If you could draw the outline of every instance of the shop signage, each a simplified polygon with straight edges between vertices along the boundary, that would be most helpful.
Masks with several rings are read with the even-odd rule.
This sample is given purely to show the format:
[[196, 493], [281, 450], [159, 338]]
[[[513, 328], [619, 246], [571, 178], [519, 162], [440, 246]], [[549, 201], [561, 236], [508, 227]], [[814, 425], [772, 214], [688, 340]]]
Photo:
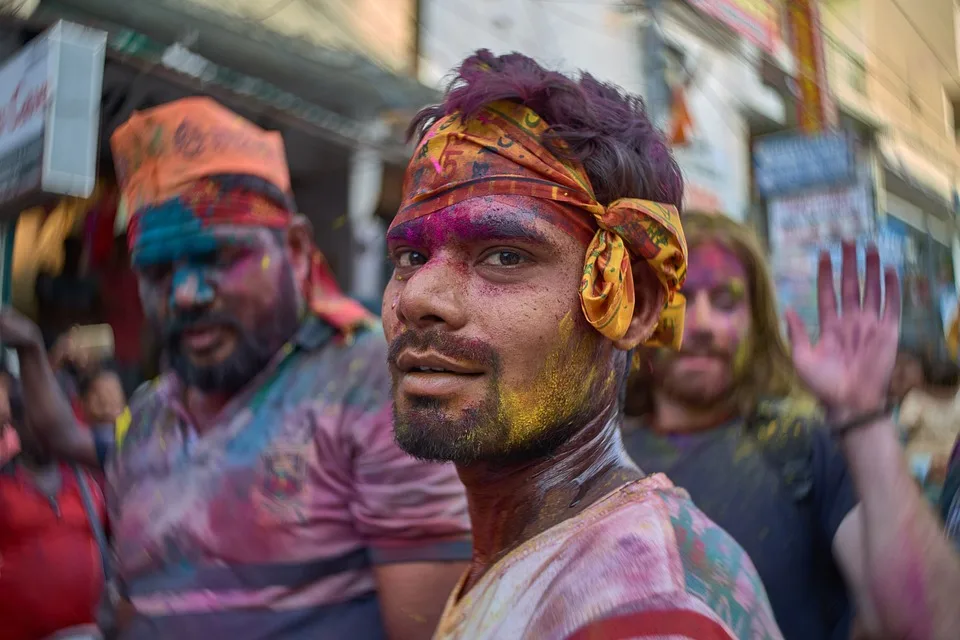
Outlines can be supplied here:
[[690, 0], [690, 4], [702, 12], [719, 21], [749, 41], [754, 43], [768, 53], [774, 52], [779, 32], [778, 13], [774, 3], [768, 0]]
[[[832, 240], [824, 243], [781, 247], [774, 255], [772, 261], [778, 299], [781, 311], [791, 307], [800, 314], [809, 330], [815, 333], [818, 321], [817, 298], [817, 281], [819, 257], [822, 250], [830, 252], [835, 278], [839, 278], [842, 266], [842, 250], [840, 241]], [[858, 269], [863, 276], [865, 268], [866, 247], [871, 244], [876, 245], [882, 265], [895, 268], [902, 280], [904, 273], [904, 262], [907, 249], [908, 238], [894, 220], [887, 219], [894, 224], [885, 224], [875, 233], [868, 233], [856, 238]]]
[[820, 244], [842, 238], [857, 238], [872, 231], [874, 219], [870, 184], [862, 182], [853, 185], [790, 196], [774, 198], [769, 202], [770, 230], [771, 242], [775, 250], [801, 245]]
[[790, 0], [786, 5], [785, 13], [791, 48], [797, 64], [797, 93], [798, 117], [801, 129], [806, 132], [818, 132], [835, 125], [837, 120], [836, 110], [829, 93], [823, 46], [822, 29], [819, 13], [818, 0]]
[[848, 136], [840, 132], [815, 135], [776, 135], [759, 138], [754, 144], [755, 179], [760, 192], [765, 196], [782, 195], [816, 187], [835, 186], [852, 183], [856, 180], [856, 164], [853, 146]]
[[95, 187], [97, 154], [99, 143], [99, 108], [101, 97], [106, 33], [65, 22], [60, 22], [29, 43], [0, 68], [0, 213], [10, 215], [50, 197], [66, 195], [88, 197]]

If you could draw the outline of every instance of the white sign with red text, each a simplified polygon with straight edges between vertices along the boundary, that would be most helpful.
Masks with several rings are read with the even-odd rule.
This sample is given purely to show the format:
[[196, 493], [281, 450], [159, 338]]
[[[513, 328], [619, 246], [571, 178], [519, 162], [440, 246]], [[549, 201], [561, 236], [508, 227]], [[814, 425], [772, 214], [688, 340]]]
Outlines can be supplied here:
[[60, 22], [32, 41], [0, 67], [0, 211], [9, 214], [32, 204], [32, 197], [47, 194], [88, 197], [94, 189], [99, 138], [99, 108], [101, 96], [106, 37], [104, 32], [64, 22]]

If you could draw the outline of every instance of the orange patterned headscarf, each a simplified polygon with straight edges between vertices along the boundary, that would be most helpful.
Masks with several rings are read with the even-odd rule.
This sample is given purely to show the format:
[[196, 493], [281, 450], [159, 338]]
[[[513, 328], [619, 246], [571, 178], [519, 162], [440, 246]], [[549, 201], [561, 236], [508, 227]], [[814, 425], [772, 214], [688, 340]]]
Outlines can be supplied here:
[[[203, 225], [226, 224], [246, 225], [282, 229], [291, 223], [294, 214], [289, 175], [282, 138], [279, 133], [264, 130], [208, 98], [186, 98], [135, 114], [112, 135], [111, 144], [121, 191], [120, 215], [128, 216], [128, 239], [132, 249], [140, 236], [145, 234], [143, 214], [149, 211], [188, 211]], [[373, 322], [374, 318], [360, 303], [343, 294], [321, 252], [314, 246], [304, 294], [311, 311], [348, 336], [353, 329]]]
[[604, 206], [598, 203], [586, 172], [578, 162], [558, 158], [545, 147], [542, 141], [550, 126], [528, 107], [502, 100], [487, 106], [468, 120], [460, 114], [449, 115], [430, 127], [417, 149], [405, 176], [403, 203], [391, 226], [396, 226], [471, 198], [493, 195], [529, 196], [572, 206], [590, 215], [588, 224], [596, 230], [587, 249], [580, 291], [581, 306], [587, 320], [603, 335], [613, 340], [623, 338], [634, 315], [635, 299], [632, 259], [643, 259], [655, 273], [666, 294], [666, 304], [647, 346], [679, 347], [682, 341], [685, 300], [679, 291], [685, 278], [687, 247], [676, 207], [636, 198], [622, 198]]

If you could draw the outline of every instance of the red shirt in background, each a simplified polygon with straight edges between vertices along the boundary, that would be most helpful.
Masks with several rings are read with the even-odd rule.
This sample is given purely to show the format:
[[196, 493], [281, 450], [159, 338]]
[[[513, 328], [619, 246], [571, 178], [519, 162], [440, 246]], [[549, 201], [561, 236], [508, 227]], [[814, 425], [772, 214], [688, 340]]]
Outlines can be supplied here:
[[[39, 640], [68, 627], [93, 623], [103, 587], [102, 567], [99, 549], [85, 510], [76, 475], [70, 466], [61, 463], [62, 483], [54, 504], [35, 485], [25, 470], [19, 466], [0, 472], [0, 622], [0, 640]], [[105, 519], [105, 505], [102, 492], [95, 482], [89, 481], [88, 486], [101, 521]]]

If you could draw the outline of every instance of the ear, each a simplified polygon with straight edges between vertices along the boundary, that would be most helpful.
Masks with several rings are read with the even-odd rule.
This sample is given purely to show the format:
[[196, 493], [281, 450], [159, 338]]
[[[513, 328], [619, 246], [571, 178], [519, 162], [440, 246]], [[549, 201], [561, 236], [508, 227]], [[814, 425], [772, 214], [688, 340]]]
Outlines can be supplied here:
[[659, 320], [661, 311], [665, 302], [665, 293], [662, 285], [649, 265], [643, 261], [633, 262], [632, 269], [635, 292], [635, 305], [633, 317], [625, 334], [622, 338], [614, 342], [614, 347], [625, 351], [636, 348], [650, 338]]
[[311, 266], [311, 259], [314, 248], [312, 225], [306, 217], [298, 214], [293, 219], [287, 230], [286, 247], [296, 283], [302, 283], [307, 279]]

